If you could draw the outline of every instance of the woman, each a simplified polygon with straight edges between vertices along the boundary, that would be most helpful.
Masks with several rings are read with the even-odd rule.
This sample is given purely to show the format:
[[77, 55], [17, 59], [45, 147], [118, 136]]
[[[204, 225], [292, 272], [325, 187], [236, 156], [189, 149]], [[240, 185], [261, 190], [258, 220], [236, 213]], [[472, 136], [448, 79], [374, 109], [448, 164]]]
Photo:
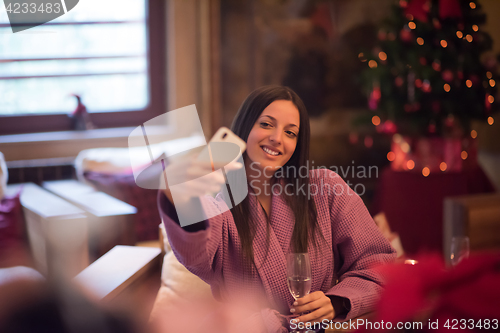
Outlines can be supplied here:
[[[220, 210], [219, 214], [205, 221], [183, 228], [179, 226], [169, 189], [159, 196], [160, 209], [171, 245], [178, 259], [192, 272], [210, 284], [215, 297], [219, 299], [236, 299], [252, 295], [256, 299], [260, 294], [267, 299], [266, 309], [261, 312], [269, 331], [286, 331], [287, 321], [284, 316], [298, 313], [300, 322], [321, 322], [325, 320], [354, 318], [370, 310], [381, 290], [381, 278], [369, 267], [373, 264], [390, 261], [394, 258], [394, 251], [379, 232], [360, 198], [332, 171], [324, 169], [303, 172], [308, 160], [310, 131], [307, 112], [300, 98], [289, 87], [267, 86], [253, 91], [243, 103], [234, 120], [231, 130], [248, 143], [244, 158], [249, 194], [240, 204], [229, 211], [220, 193], [215, 199], [206, 196], [200, 199], [205, 210]], [[286, 285], [286, 254], [291, 252], [308, 252], [311, 258], [312, 278], [311, 293], [295, 302]], [[192, 160], [189, 168], [191, 175], [205, 175], [211, 167]], [[217, 179], [215, 175], [210, 186], [224, 184], [224, 179]]]

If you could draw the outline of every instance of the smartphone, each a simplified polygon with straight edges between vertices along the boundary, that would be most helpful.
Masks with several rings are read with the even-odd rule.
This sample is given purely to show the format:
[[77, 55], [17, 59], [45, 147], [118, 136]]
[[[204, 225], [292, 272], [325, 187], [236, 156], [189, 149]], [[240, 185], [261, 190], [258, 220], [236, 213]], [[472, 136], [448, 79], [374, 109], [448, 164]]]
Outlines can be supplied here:
[[198, 157], [198, 160], [206, 161], [210, 161], [213, 171], [220, 168], [237, 159], [241, 156], [246, 149], [246, 143], [229, 129], [229, 128], [221, 126], [213, 136], [207, 145], [206, 149], [202, 150]]

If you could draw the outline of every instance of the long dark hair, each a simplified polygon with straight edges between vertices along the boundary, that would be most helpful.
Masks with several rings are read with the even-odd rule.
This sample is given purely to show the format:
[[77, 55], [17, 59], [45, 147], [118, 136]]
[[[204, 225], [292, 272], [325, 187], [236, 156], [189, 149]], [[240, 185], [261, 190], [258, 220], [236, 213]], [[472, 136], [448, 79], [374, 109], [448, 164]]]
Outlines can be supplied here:
[[[309, 177], [294, 177], [294, 173], [286, 172], [286, 168], [295, 168], [296, 171], [307, 164], [309, 158], [310, 126], [307, 111], [300, 97], [291, 88], [280, 86], [264, 86], [253, 91], [245, 100], [240, 107], [232, 123], [231, 130], [246, 142], [255, 123], [265, 108], [276, 100], [289, 100], [297, 107], [300, 117], [300, 127], [295, 150], [289, 161], [282, 167], [284, 172], [276, 172], [276, 174], [283, 175], [281, 179], [293, 189], [294, 196], [286, 196], [286, 202], [293, 212], [295, 221], [291, 244], [295, 252], [307, 252], [308, 244], [311, 238], [316, 246], [316, 233], [318, 229], [317, 214], [314, 200], [309, 200], [307, 195], [295, 188], [302, 188], [309, 189]], [[252, 245], [255, 234], [255, 225], [252, 219], [253, 215], [250, 208], [249, 196], [238, 205], [231, 209], [241, 242], [243, 255], [247, 261], [253, 262], [253, 254]], [[269, 240], [269, 218], [267, 224], [268, 231], [267, 235]], [[245, 152], [244, 159], [248, 158]]]

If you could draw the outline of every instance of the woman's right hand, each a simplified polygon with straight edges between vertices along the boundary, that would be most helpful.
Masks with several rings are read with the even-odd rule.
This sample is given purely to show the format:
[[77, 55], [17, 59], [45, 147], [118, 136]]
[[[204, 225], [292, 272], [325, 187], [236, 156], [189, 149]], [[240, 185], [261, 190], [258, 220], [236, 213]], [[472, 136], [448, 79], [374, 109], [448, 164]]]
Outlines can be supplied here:
[[[167, 180], [167, 188], [162, 190], [169, 200], [174, 203], [172, 195], [169, 186], [180, 185], [175, 187], [175, 191], [176, 203], [187, 202], [192, 198], [211, 193], [216, 193], [220, 191], [225, 182], [224, 176], [220, 170], [213, 171], [211, 162], [200, 160], [195, 156], [191, 155], [173, 161], [163, 170]], [[240, 169], [243, 165], [238, 162], [234, 161], [223, 167], [225, 171]]]

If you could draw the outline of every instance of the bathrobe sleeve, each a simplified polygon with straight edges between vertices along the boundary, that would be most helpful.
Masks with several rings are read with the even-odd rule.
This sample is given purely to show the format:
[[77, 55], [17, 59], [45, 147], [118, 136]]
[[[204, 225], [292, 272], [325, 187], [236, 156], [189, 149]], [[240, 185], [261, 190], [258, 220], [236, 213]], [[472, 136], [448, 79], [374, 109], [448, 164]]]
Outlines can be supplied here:
[[[392, 261], [396, 258], [395, 250], [391, 247], [388, 241], [383, 237], [361, 199], [340, 177], [330, 170], [326, 175], [330, 184], [335, 187], [336, 191], [332, 191], [329, 195], [330, 214], [334, 260], [335, 275], [339, 282], [324, 294], [328, 296], [344, 298], [345, 312], [335, 319], [351, 319], [373, 310], [374, 306], [382, 291], [383, 285], [383, 278], [373, 267], [380, 264]], [[341, 194], [340, 188], [344, 189]]]
[[161, 217], [165, 226], [166, 232], [169, 242], [176, 257], [188, 270], [199, 277], [207, 283], [211, 285], [214, 296], [219, 299], [218, 294], [219, 288], [217, 281], [222, 281], [221, 273], [222, 269], [223, 254], [222, 247], [224, 242], [223, 237], [223, 228], [227, 226], [227, 219], [230, 212], [222, 208], [221, 203], [208, 196], [201, 199], [197, 199], [193, 204], [201, 205], [204, 210], [211, 213], [210, 223], [206, 220], [200, 222], [186, 227], [181, 227], [174, 207], [163, 193], [159, 190], [158, 199], [158, 203]]

